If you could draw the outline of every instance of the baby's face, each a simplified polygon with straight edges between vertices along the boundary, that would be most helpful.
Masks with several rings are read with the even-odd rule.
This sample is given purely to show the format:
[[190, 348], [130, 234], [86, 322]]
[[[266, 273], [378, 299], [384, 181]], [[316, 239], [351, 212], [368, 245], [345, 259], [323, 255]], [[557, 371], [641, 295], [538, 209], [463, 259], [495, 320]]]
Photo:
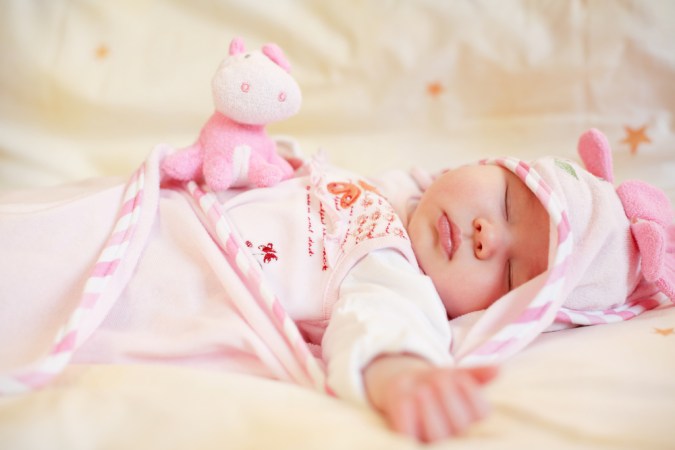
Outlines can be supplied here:
[[548, 262], [549, 216], [539, 200], [516, 175], [501, 167], [490, 165], [464, 166], [444, 173], [425, 191], [408, 224], [408, 231], [415, 254], [422, 269], [432, 280], [451, 318], [470, 312], [484, 309], [510, 290], [524, 283], [545, 270]]

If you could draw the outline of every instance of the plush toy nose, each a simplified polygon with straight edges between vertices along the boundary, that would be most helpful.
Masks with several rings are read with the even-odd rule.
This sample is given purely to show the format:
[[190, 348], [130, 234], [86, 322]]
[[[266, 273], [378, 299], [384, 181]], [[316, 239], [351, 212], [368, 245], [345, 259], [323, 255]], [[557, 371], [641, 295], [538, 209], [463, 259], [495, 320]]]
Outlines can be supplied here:
[[278, 96], [279, 103], [280, 102], [285, 102], [286, 98], [286, 93], [282, 91], [281, 91]]

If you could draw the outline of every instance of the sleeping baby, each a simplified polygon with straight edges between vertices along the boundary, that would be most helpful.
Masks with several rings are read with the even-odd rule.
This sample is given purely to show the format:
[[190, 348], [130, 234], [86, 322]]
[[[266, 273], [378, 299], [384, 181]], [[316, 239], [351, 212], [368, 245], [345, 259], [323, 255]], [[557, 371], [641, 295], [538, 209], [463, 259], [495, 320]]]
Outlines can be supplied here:
[[264, 126], [298, 112], [301, 95], [282, 50], [272, 43], [250, 53], [236, 37], [212, 82], [215, 110], [194, 144], [179, 152], [159, 145], [126, 185], [116, 180], [94, 180], [42, 191], [5, 194], [0, 200], [0, 237], [4, 238], [0, 270], [0, 340], [11, 345], [0, 346], [0, 394], [18, 393], [44, 386], [70, 363], [164, 363], [250, 374], [309, 386], [379, 411], [394, 430], [427, 442], [459, 434], [488, 413], [482, 387], [496, 376], [496, 366], [526, 346], [543, 331], [571, 326], [624, 320], [659, 304], [659, 291], [674, 300], [673, 211], [663, 192], [642, 182], [627, 182], [614, 190], [610, 147], [602, 134], [593, 130], [581, 136], [579, 152], [588, 169], [562, 159], [546, 158], [529, 163], [511, 158], [491, 159], [431, 176], [422, 172], [394, 172], [372, 180], [332, 166], [321, 155], [291, 164], [277, 153], [278, 146], [264, 131]]
[[[165, 363], [239, 372], [291, 382], [309, 371], [302, 359], [312, 352], [308, 361], [323, 375], [327, 392], [379, 411], [393, 429], [426, 442], [462, 433], [489, 411], [481, 387], [495, 377], [496, 366], [548, 329], [624, 320], [659, 304], [658, 292], [675, 299], [672, 208], [662, 191], [636, 180], [613, 187], [610, 149], [603, 135], [594, 129], [581, 137], [578, 148], [588, 170], [571, 161], [548, 157], [528, 163], [511, 158], [486, 160], [431, 176], [420, 171], [391, 173], [378, 179], [368, 179], [334, 167], [319, 156], [302, 161], [291, 177], [269, 188], [235, 189], [195, 197], [196, 190], [161, 174], [159, 166], [171, 151], [164, 147], [155, 151], [126, 187], [115, 180], [96, 180], [39, 192], [5, 194], [0, 205], [0, 236], [4, 236], [1, 290], [3, 296], [0, 332], [4, 341], [16, 343], [2, 348], [0, 390], [5, 394], [43, 386], [68, 363]], [[462, 333], [457, 330], [468, 317], [472, 325]], [[258, 308], [264, 297], [274, 301]]]

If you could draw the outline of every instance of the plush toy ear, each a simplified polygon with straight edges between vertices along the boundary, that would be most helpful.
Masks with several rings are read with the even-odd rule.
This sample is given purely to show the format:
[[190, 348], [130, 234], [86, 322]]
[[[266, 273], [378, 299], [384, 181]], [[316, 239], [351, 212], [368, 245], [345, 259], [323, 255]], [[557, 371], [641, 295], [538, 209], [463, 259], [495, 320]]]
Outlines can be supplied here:
[[280, 47], [273, 43], [267, 43], [262, 48], [262, 52], [274, 62], [282, 68], [287, 72], [291, 72], [290, 71], [291, 66]]
[[239, 37], [235, 37], [231, 42], [229, 48], [229, 54], [230, 56], [246, 52], [245, 47], [243, 39]]
[[663, 227], [668, 227], [673, 221], [675, 217], [669, 199], [664, 192], [654, 186], [640, 180], [630, 180], [623, 183], [617, 188], [617, 192], [625, 211], [626, 215], [632, 222], [638, 219], [652, 221], [657, 223]]
[[580, 138], [578, 144], [578, 152], [588, 171], [594, 175], [612, 183], [614, 180], [611, 148], [605, 135], [596, 129], [591, 129], [583, 134]]

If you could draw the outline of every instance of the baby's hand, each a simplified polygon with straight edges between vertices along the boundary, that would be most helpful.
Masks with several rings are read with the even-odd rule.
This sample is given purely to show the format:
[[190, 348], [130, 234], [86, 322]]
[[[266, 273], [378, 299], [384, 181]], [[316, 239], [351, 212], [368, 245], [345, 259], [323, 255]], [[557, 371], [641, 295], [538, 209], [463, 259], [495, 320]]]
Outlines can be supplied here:
[[438, 368], [416, 357], [397, 355], [379, 357], [369, 365], [364, 372], [366, 390], [372, 403], [383, 415], [393, 429], [422, 441], [429, 442], [459, 434], [466, 430], [472, 423], [482, 419], [487, 415], [489, 408], [483, 396], [481, 387], [495, 377], [497, 369], [493, 367], [467, 368]]

